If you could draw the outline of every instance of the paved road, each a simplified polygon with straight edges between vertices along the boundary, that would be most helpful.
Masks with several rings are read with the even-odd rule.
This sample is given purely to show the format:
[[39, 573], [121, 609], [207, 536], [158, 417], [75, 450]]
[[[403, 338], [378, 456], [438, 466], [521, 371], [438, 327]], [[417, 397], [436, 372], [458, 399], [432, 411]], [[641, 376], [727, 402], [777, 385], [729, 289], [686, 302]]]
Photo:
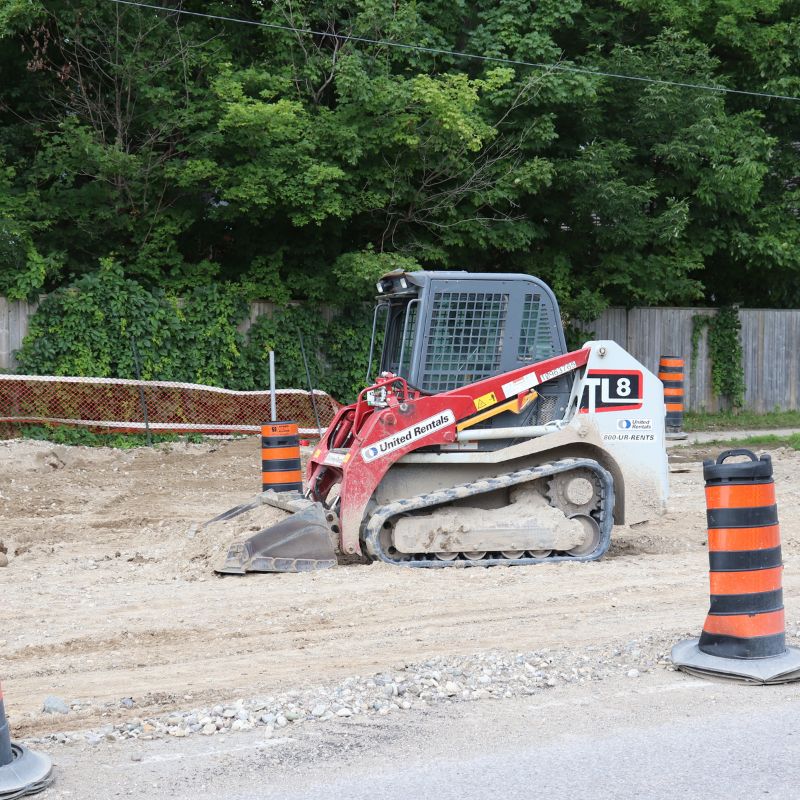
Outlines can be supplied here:
[[730, 800], [734, 798], [800, 798], [800, 685], [765, 688], [703, 681], [667, 671], [560, 689], [525, 700], [483, 701], [459, 704], [426, 713], [408, 712], [388, 717], [293, 726], [289, 738], [265, 740], [261, 732], [155, 743], [117, 744], [81, 749], [63, 747], [53, 751], [58, 767], [58, 784], [42, 798], [105, 798], [128, 796], [185, 800], [199, 798], [309, 800], [406, 800], [413, 798], [444, 800], [558, 798], [605, 800], [676, 798], [683, 800]]
[[[533, 797], [615, 799], [680, 797], [684, 800], [710, 800], [714, 798], [800, 797], [800, 723], [798, 719], [800, 703], [795, 702], [783, 708], [744, 713], [725, 713], [711, 720], [694, 717], [661, 721], [653, 718], [631, 728], [601, 730], [596, 721], [543, 741], [533, 718], [529, 728], [494, 746], [486, 754], [458, 759], [456, 747], [447, 755], [419, 761], [408, 768], [385, 762], [376, 776], [358, 772], [328, 781], [316, 780], [295, 791], [285, 787], [268, 795], [288, 800], [333, 798], [397, 800], [434, 797], [438, 800], [468, 800], [488, 797], [527, 800]], [[248, 791], [235, 796], [254, 799], [258, 794]]]

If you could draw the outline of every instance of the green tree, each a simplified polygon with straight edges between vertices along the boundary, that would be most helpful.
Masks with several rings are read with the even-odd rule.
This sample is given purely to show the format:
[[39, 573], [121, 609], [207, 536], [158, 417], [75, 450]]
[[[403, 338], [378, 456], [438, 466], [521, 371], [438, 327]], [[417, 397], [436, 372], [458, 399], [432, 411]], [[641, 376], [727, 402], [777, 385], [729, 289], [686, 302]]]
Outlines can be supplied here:
[[[114, 259], [128, 280], [173, 294], [234, 283], [245, 297], [344, 305], [368, 299], [372, 273], [388, 263], [434, 268], [530, 272], [551, 282], [569, 316], [594, 316], [605, 304], [718, 303], [789, 306], [800, 304], [798, 199], [800, 103], [573, 73], [571, 67], [800, 97], [800, 0], [667, 0], [539, 0], [464, 0], [418, 3], [413, 0], [278, 0], [269, 4], [184, 0], [165, 13], [98, 0], [5, 0], [0, 14], [0, 292], [15, 297], [49, 291], [96, 273], [101, 259]], [[353, 37], [399, 41], [514, 61], [505, 65], [440, 53], [357, 42]], [[285, 29], [258, 27], [178, 14], [180, 9], [262, 21]]]

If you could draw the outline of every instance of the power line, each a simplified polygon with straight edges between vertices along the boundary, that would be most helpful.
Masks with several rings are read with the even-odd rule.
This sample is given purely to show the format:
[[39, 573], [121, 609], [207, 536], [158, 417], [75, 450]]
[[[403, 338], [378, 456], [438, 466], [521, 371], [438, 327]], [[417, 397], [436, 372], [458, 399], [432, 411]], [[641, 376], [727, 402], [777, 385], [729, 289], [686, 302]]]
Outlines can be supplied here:
[[547, 64], [507, 58], [482, 55], [400, 42], [352, 35], [347, 35], [298, 27], [197, 12], [176, 8], [170, 8], [129, 0], [109, 0], [115, 3], [166, 12], [285, 31], [360, 43], [390, 47], [436, 55], [441, 55], [511, 66], [524, 66], [534, 68], [661, 85], [795, 102], [800, 102], [800, 97], [796, 97], [716, 86], [676, 81], [602, 71], [559, 64]]

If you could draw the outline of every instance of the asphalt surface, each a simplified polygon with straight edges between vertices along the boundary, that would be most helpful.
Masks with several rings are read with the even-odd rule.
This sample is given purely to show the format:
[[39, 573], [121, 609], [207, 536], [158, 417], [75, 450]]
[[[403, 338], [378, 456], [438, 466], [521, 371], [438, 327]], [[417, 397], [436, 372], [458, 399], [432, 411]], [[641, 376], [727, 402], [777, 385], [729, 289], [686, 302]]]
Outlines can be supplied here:
[[433, 798], [437, 800], [546, 797], [594, 800], [644, 798], [718, 799], [771, 797], [800, 798], [800, 685], [765, 687], [706, 681], [661, 669], [643, 676], [562, 688], [524, 700], [466, 702], [425, 712], [403, 712], [385, 717], [292, 725], [287, 736], [265, 739], [260, 731], [218, 737], [53, 749], [58, 781], [42, 798], [103, 798], [129, 796], [186, 800], [207, 797], [247, 800], [279, 798], [283, 800]]

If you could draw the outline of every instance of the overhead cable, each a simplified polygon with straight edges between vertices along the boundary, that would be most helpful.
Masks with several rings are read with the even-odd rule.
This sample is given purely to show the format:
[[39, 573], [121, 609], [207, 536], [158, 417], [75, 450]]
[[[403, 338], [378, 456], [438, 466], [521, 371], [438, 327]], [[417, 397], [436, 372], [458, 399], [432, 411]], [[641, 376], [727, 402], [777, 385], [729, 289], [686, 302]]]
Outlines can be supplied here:
[[179, 8], [172, 8], [130, 0], [109, 0], [117, 4], [139, 7], [172, 14], [178, 14], [209, 19], [335, 39], [343, 41], [390, 47], [436, 55], [467, 59], [509, 66], [521, 66], [550, 71], [555, 71], [600, 77], [729, 94], [741, 95], [794, 102], [800, 102], [800, 97], [671, 80], [597, 70], [556, 63], [548, 64], [495, 56], [491, 56], [407, 43], [325, 31], [321, 31], [293, 26], [191, 11]]

